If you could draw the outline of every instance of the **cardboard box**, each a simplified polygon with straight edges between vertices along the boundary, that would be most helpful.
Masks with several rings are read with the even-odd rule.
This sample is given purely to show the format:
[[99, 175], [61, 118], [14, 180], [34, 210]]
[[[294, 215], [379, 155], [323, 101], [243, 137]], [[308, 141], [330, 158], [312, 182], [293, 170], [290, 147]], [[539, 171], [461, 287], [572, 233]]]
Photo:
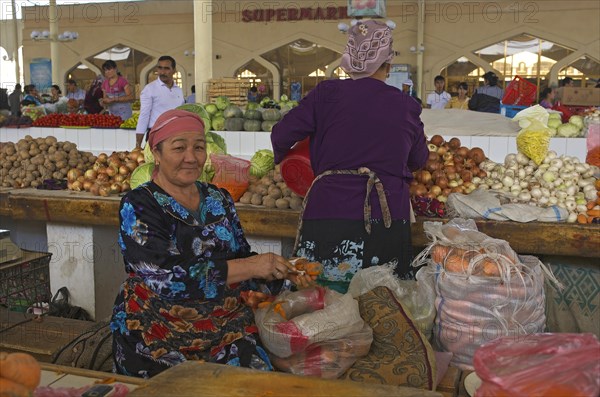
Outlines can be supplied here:
[[560, 101], [563, 105], [592, 106], [600, 106], [600, 89], [591, 87], [592, 88], [564, 87], [560, 87], [558, 90], [558, 97]]

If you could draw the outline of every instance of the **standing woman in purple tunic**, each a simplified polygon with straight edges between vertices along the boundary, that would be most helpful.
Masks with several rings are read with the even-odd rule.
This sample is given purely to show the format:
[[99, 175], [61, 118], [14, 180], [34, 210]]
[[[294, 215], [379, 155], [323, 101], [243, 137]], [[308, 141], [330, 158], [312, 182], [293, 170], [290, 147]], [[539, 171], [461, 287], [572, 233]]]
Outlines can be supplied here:
[[[294, 144], [309, 137], [311, 165], [316, 177], [306, 197], [294, 254], [323, 263], [324, 271], [317, 281], [341, 292], [345, 292], [352, 277], [359, 269], [395, 261], [397, 265], [395, 271], [401, 279], [415, 278], [410, 266], [412, 256], [411, 241], [409, 187], [413, 171], [422, 167], [427, 160], [428, 152], [422, 123], [420, 119], [421, 106], [407, 94], [386, 83], [394, 53], [392, 46], [392, 31], [396, 24], [390, 21], [386, 24], [373, 20], [353, 22], [341, 66], [352, 78], [345, 80], [327, 80], [319, 84], [273, 128], [271, 137], [276, 163], [280, 163]], [[340, 24], [340, 29], [347, 30], [346, 26]]]

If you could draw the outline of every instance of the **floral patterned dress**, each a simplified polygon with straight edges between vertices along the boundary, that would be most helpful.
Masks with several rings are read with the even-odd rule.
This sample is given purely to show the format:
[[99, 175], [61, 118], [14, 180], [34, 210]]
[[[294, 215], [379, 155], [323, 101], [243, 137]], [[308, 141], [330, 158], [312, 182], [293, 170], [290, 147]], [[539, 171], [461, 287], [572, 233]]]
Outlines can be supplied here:
[[148, 182], [127, 194], [121, 201], [119, 243], [129, 275], [116, 299], [110, 326], [113, 333], [113, 352], [116, 372], [130, 376], [151, 377], [168, 368], [187, 360], [200, 360], [272, 371], [271, 363], [261, 346], [251, 309], [243, 305], [239, 293], [250, 286], [248, 282], [227, 286], [227, 260], [251, 256], [250, 247], [244, 236], [231, 196], [213, 185], [197, 182], [201, 197], [198, 215], [194, 216], [153, 182]]

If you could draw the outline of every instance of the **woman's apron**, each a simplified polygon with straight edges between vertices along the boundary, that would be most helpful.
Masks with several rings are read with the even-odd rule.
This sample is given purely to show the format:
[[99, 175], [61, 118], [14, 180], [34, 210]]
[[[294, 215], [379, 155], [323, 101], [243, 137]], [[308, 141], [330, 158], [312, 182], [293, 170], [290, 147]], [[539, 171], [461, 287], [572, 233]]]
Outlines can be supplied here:
[[[310, 194], [310, 192], [315, 183], [323, 177], [333, 175], [354, 175], [367, 177], [366, 190], [366, 194], [363, 207], [363, 218], [365, 230], [367, 234], [371, 234], [371, 215], [372, 209], [370, 201], [371, 192], [374, 186], [376, 189], [383, 217], [384, 226], [389, 229], [392, 222], [390, 211], [382, 182], [376, 174], [367, 167], [362, 167], [357, 170], [329, 170], [325, 171], [316, 177], [311, 184], [304, 198], [295, 240], [293, 251], [295, 253], [298, 247], [301, 232], [303, 223], [303, 216]], [[410, 214], [410, 222], [414, 223], [415, 219], [412, 207], [409, 202]]]

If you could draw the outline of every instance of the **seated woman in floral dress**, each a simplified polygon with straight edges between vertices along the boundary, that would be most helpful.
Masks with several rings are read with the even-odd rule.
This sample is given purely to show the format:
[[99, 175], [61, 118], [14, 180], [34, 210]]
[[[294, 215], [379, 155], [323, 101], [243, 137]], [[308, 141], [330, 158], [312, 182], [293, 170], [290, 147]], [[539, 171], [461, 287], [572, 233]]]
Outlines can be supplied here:
[[210, 184], [197, 182], [206, 159], [206, 146], [203, 121], [194, 113], [171, 109], [160, 116], [149, 134], [148, 142], [155, 157], [155, 167], [152, 180], [131, 191], [123, 197], [120, 207], [120, 245], [128, 275], [115, 302], [111, 324], [114, 339], [113, 350], [116, 372], [137, 377], [151, 377], [168, 368], [187, 360], [199, 360], [269, 370], [273, 368], [260, 343], [251, 308], [244, 305], [240, 298], [240, 292], [250, 287], [255, 278], [280, 285], [284, 277], [301, 286], [307, 286], [311, 279], [307, 276], [296, 276], [287, 274], [292, 265], [284, 258], [272, 253], [257, 255], [251, 253], [231, 197], [227, 191]]

